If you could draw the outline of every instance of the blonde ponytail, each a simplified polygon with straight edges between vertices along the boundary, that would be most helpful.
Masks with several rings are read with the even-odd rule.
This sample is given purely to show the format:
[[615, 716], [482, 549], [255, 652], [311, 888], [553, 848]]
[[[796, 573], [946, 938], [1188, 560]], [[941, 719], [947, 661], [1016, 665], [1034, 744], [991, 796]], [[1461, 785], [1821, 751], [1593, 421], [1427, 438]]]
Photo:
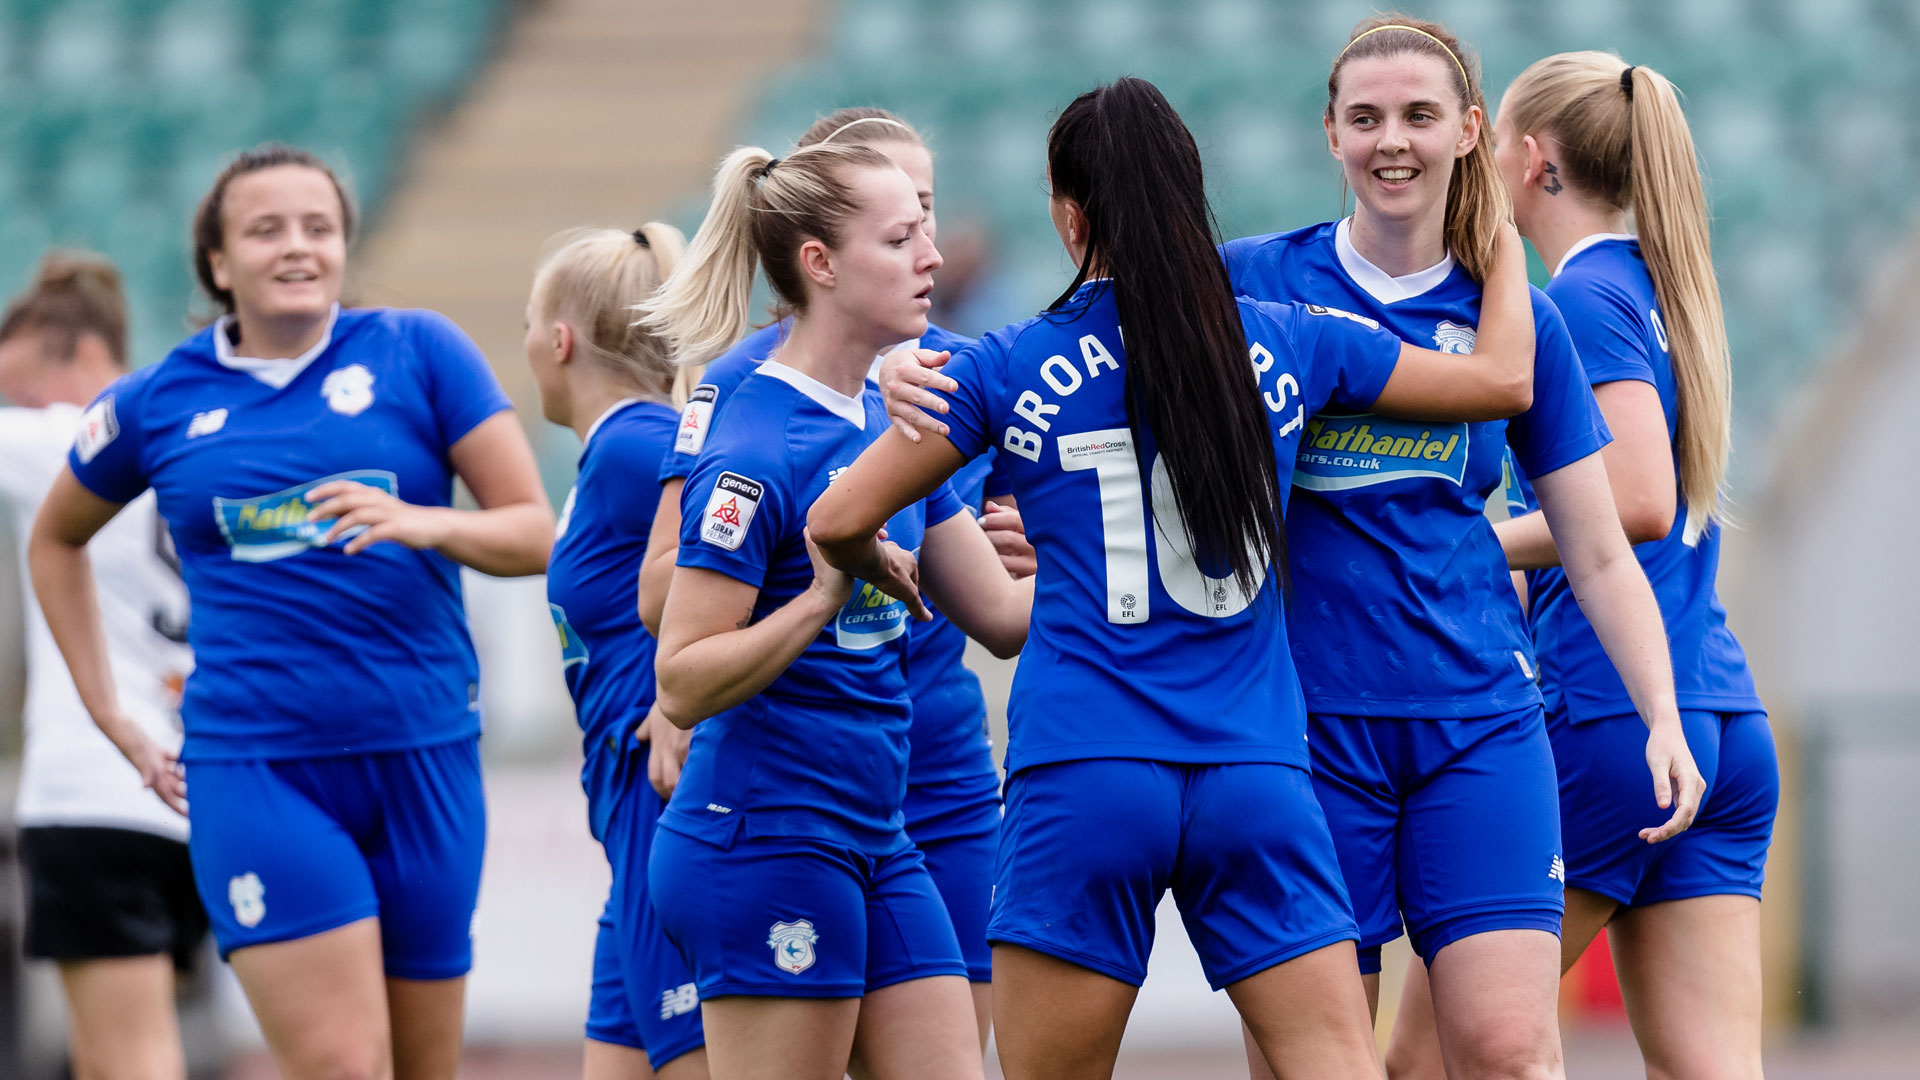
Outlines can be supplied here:
[[752, 202], [774, 156], [760, 147], [740, 147], [725, 157], [714, 180], [712, 202], [706, 217], [673, 272], [655, 295], [637, 305], [642, 325], [666, 338], [679, 365], [702, 366], [729, 348], [746, 331], [756, 260], [751, 230]]
[[683, 236], [671, 225], [650, 223], [637, 230], [587, 229], [564, 232], [550, 241], [551, 252], [536, 271], [532, 307], [541, 320], [565, 321], [573, 330], [577, 351], [615, 375], [636, 396], [659, 399], [677, 396], [679, 374], [665, 341], [633, 319], [633, 308], [654, 293], [674, 270], [686, 246]]
[[1641, 246], [1665, 321], [1678, 402], [1675, 442], [1681, 497], [1687, 512], [1682, 540], [1691, 547], [1720, 516], [1724, 483], [1731, 452], [1731, 359], [1720, 292], [1711, 256], [1709, 218], [1692, 137], [1673, 85], [1656, 71], [1636, 66], [1625, 76], [1631, 80], [1632, 209]]
[[1722, 495], [1731, 452], [1731, 360], [1719, 287], [1711, 258], [1709, 218], [1693, 141], [1675, 87], [1655, 70], [1629, 66], [1610, 52], [1587, 51], [1559, 54], [1539, 60], [1522, 72], [1507, 92], [1506, 116], [1516, 135], [1546, 135], [1554, 142], [1564, 179], [1575, 195], [1632, 213], [1642, 253], [1653, 283], [1677, 393], [1677, 423], [1674, 439], [1681, 502], [1687, 510], [1682, 540], [1691, 546], [1723, 515]]

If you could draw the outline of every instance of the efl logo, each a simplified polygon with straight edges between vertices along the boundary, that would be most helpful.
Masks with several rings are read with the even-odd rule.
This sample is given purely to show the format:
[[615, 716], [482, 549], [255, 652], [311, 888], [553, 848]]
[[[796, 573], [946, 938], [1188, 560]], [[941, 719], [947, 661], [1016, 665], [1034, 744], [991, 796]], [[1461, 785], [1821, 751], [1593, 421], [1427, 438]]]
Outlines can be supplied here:
[[722, 472], [704, 511], [701, 539], [725, 550], [737, 551], [742, 544], [764, 493], [764, 486], [758, 482], [735, 473]]

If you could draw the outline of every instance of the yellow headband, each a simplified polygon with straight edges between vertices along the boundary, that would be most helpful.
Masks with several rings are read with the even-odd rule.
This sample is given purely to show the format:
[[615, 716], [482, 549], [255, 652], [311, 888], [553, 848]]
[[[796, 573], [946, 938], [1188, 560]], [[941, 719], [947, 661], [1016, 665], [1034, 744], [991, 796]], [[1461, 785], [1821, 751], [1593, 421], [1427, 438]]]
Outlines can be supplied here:
[[1401, 30], [1411, 32], [1428, 39], [1439, 45], [1449, 58], [1453, 60], [1463, 79], [1463, 85], [1470, 97], [1473, 92], [1472, 83], [1459, 56], [1443, 41], [1426, 31], [1403, 24], [1385, 24], [1366, 31], [1354, 37], [1342, 51], [1342, 57], [1364, 38], [1379, 32], [1389, 30]]

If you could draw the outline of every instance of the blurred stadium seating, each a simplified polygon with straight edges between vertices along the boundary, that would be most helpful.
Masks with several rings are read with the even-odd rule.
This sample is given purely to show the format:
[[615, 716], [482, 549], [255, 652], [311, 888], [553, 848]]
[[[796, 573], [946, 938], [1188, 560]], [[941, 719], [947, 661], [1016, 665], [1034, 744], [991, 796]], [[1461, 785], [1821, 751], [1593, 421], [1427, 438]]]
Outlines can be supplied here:
[[131, 298], [136, 363], [159, 358], [182, 336], [193, 296], [186, 225], [194, 206], [226, 155], [269, 138], [311, 147], [340, 167], [368, 216], [376, 216], [417, 124], [456, 96], [479, 66], [508, 6], [503, 0], [300, 0], [0, 0], [0, 281], [9, 293], [24, 281], [45, 246], [58, 243], [98, 250], [118, 260], [127, 275]]
[[[1046, 303], [1064, 281], [1057, 243], [1041, 217], [1044, 132], [1056, 112], [1080, 90], [1126, 72], [1154, 79], [1189, 120], [1206, 154], [1223, 231], [1230, 236], [1295, 227], [1338, 215], [1342, 190], [1320, 126], [1329, 61], [1355, 22], [1380, 5], [1354, 0], [1299, 3], [1240, 0], [845, 0], [815, 60], [773, 79], [742, 135], [777, 147], [823, 111], [849, 104], [884, 104], [922, 126], [939, 155], [942, 221], [984, 221], [998, 262], [999, 294], [1018, 300], [994, 324]], [[1920, 88], [1920, 68], [1909, 60], [1920, 39], [1920, 6], [1888, 0], [1604, 0], [1549, 4], [1526, 0], [1436, 0], [1401, 5], [1450, 24], [1479, 52], [1494, 96], [1530, 61], [1557, 51], [1604, 47], [1666, 73], [1686, 93], [1717, 219], [1716, 247], [1736, 359], [1742, 457], [1759, 460], [1773, 409], [1832, 345], [1839, 314], [1851, 311], [1912, 216], [1917, 199], [1909, 178], [1920, 157], [1920, 129], [1902, 115]]]

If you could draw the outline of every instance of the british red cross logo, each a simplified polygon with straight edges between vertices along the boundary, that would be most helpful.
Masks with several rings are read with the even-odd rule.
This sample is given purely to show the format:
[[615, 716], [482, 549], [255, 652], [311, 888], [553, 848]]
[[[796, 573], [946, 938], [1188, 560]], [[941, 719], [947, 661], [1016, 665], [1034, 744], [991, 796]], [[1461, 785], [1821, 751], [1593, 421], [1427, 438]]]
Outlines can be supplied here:
[[716, 508], [713, 513], [713, 517], [721, 523], [738, 527], [741, 523], [736, 497], [730, 497], [728, 502]]

